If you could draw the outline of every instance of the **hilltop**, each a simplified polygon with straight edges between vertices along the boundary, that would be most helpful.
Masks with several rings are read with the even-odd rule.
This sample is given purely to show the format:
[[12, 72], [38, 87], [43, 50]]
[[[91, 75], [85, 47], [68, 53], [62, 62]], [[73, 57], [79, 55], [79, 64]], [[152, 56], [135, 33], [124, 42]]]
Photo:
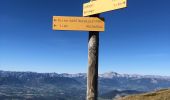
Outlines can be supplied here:
[[117, 100], [170, 100], [170, 89], [163, 89], [161, 90], [160, 90], [153, 92], [141, 94], [133, 95], [124, 97], [120, 99]]

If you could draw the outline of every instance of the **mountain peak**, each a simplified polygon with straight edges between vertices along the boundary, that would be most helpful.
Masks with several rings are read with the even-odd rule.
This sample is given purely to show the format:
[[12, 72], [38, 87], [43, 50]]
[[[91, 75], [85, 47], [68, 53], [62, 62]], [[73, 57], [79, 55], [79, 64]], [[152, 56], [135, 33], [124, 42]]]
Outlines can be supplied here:
[[107, 72], [103, 74], [100, 74], [99, 77], [105, 78], [109, 78], [118, 77], [121, 75], [115, 72]]

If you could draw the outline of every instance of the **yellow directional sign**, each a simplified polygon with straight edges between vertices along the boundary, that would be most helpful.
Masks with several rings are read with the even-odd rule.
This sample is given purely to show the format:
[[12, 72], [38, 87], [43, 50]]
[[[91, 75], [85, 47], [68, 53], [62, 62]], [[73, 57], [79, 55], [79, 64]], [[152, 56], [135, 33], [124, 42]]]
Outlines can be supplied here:
[[104, 31], [104, 19], [100, 19], [96, 17], [74, 17], [58, 16], [53, 16], [53, 30], [73, 30], [77, 31], [75, 30], [80, 31]]
[[118, 9], [127, 7], [127, 0], [95, 0], [97, 1], [92, 1], [88, 3], [83, 4], [83, 16], [87, 16], [97, 14], [104, 12], [105, 12]]

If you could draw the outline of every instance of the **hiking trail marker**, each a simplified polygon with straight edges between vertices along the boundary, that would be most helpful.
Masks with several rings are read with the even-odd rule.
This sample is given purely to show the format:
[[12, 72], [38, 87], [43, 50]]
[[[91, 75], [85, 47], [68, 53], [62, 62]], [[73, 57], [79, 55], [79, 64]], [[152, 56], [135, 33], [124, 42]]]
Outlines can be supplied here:
[[91, 17], [75, 17], [59, 16], [53, 16], [53, 30], [67, 30], [82, 31], [104, 31], [104, 20], [103, 18]]
[[90, 0], [90, 2], [88, 3], [83, 4], [83, 16], [89, 16], [87, 17], [76, 17], [58, 16], [53, 16], [53, 30], [57, 30], [82, 31], [89, 31], [88, 48], [88, 65], [87, 84], [87, 95], [86, 100], [97, 100], [98, 98], [98, 66], [99, 40], [99, 31], [103, 31], [105, 30], [104, 28], [105, 26], [104, 19], [99, 17], [99, 13], [101, 13], [109, 11], [123, 8], [127, 7], [127, 0]]
[[95, 0], [97, 1], [92, 1], [88, 3], [83, 4], [83, 16], [87, 16], [97, 14], [104, 12], [105, 12], [109, 11], [123, 8], [127, 7], [127, 0]]

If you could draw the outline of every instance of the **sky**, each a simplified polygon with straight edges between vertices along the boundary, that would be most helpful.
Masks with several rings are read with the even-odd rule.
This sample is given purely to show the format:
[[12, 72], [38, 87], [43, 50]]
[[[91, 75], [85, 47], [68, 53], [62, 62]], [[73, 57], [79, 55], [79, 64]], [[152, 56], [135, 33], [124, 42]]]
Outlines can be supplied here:
[[[83, 4], [89, 2], [88, 0], [0, 0], [0, 70], [11, 71], [25, 71], [42, 72], [71, 73], [86, 73], [88, 65], [88, 32], [74, 31], [56, 31], [52, 30], [52, 16], [82, 16]], [[170, 76], [170, 5], [170, 0], [128, 0], [128, 8], [106, 12], [99, 15], [105, 18], [105, 31], [99, 33], [100, 37], [99, 46], [99, 73], [114, 71], [114, 72], [130, 74], [155, 75], [159, 75]]]

